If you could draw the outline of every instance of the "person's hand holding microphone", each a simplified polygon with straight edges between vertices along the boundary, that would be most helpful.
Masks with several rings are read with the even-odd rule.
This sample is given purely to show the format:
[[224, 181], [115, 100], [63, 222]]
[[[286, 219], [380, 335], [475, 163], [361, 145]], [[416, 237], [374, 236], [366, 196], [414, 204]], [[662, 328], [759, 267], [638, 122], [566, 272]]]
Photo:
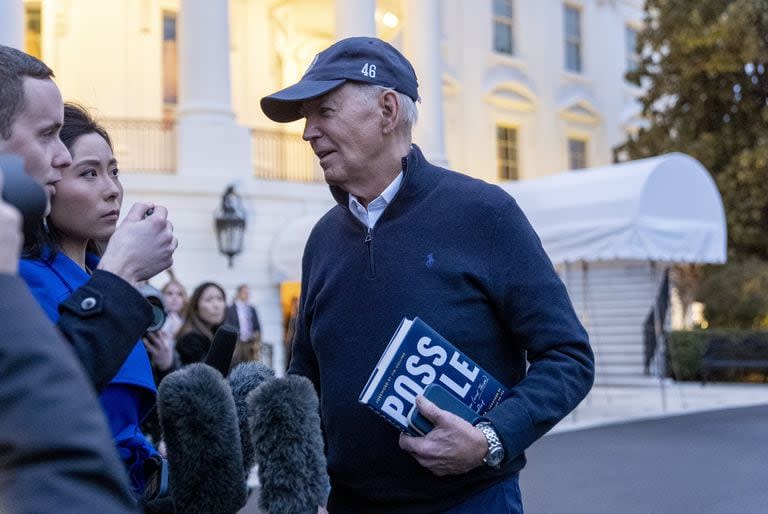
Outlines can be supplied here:
[[164, 207], [143, 203], [136, 203], [132, 207], [125, 219], [117, 228], [109, 242], [98, 268], [115, 274], [135, 286], [143, 280], [147, 280], [173, 265], [173, 253], [179, 244], [173, 233], [173, 226], [167, 218], [167, 211]]

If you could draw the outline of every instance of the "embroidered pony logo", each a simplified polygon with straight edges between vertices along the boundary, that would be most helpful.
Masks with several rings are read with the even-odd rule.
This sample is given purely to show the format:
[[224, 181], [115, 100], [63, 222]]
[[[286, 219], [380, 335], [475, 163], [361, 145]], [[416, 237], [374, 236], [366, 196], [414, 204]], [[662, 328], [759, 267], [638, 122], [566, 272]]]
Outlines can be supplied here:
[[431, 253], [427, 255], [425, 262], [426, 267], [430, 269], [434, 266], [435, 260], [433, 253]]

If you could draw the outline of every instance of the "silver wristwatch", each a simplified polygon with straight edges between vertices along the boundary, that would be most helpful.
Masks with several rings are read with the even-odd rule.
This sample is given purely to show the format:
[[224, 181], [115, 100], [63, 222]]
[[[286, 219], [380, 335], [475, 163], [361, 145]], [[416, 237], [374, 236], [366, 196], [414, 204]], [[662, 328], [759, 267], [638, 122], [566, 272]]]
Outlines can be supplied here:
[[481, 430], [487, 441], [488, 445], [488, 451], [483, 460], [484, 463], [489, 466], [495, 468], [499, 466], [504, 457], [504, 450], [500, 440], [495, 430], [490, 422], [486, 421], [482, 421], [474, 425]]

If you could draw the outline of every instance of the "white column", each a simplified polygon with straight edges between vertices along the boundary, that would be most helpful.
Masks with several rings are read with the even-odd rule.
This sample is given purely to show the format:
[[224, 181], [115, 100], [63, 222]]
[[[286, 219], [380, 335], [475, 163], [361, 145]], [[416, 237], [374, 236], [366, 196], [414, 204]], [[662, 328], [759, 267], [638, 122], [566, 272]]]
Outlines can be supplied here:
[[375, 12], [376, 0], [335, 0], [335, 21], [336, 25], [335, 32], [337, 41], [352, 36], [363, 36], [376, 37]]
[[179, 72], [178, 139], [178, 166], [180, 175], [215, 176], [225, 179], [240, 178], [251, 175], [251, 144], [249, 131], [236, 123], [231, 100], [229, 13], [228, 0], [181, 0], [178, 18], [179, 26]]
[[23, 0], [2, 0], [0, 3], [0, 44], [16, 48], [22, 50], [24, 49], [24, 13]]
[[418, 104], [419, 115], [417, 123], [414, 129], [413, 140], [419, 146], [430, 161], [438, 165], [447, 165], [445, 150], [443, 105], [441, 40], [440, 13], [439, 0], [420, 0], [403, 3], [406, 13], [404, 37], [405, 54], [414, 67], [419, 82], [419, 94], [423, 101]]

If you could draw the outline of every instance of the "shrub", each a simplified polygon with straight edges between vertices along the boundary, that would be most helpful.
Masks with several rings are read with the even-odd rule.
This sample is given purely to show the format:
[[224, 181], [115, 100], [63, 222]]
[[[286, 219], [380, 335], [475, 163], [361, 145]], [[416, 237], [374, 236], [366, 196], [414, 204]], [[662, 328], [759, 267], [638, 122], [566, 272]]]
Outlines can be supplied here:
[[754, 257], [746, 260], [729, 263], [710, 272], [700, 283], [696, 295], [697, 299], [705, 304], [705, 316], [711, 328], [729, 328], [754, 329], [767, 328], [768, 314], [768, 262]]
[[[749, 338], [765, 340], [768, 336], [768, 332], [748, 330], [711, 329], [708, 330], [674, 331], [667, 334], [667, 365], [668, 375], [679, 381], [695, 381], [701, 379], [701, 361], [706, 351], [708, 342], [714, 338], [730, 340], [735, 345]], [[719, 371], [718, 375], [731, 381], [746, 381], [755, 373], [751, 371], [736, 368]], [[743, 358], [763, 358], [763, 356], [745, 354]]]
[[715, 331], [709, 330], [692, 330], [690, 331], [674, 331], [669, 333], [667, 337], [667, 364], [668, 374], [676, 380], [687, 381], [698, 380], [700, 376], [700, 369], [701, 359], [706, 349], [706, 343], [713, 336]]

